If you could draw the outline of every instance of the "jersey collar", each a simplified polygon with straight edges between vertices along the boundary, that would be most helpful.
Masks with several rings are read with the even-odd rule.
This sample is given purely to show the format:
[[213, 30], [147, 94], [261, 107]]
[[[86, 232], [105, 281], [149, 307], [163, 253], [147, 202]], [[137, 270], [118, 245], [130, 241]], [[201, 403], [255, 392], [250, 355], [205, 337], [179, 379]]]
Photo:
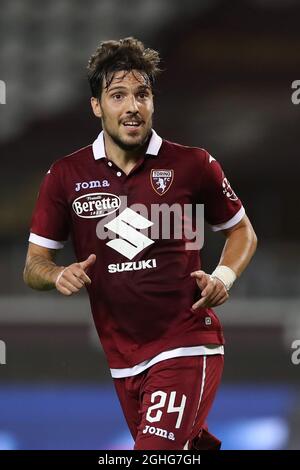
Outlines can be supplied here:
[[[101, 131], [97, 138], [93, 143], [92, 146], [94, 158], [96, 160], [103, 158], [106, 158], [104, 142], [104, 135], [103, 131]], [[146, 155], [148, 155], [157, 156], [159, 151], [162, 144], [162, 139], [152, 128], [152, 133], [146, 153]]]

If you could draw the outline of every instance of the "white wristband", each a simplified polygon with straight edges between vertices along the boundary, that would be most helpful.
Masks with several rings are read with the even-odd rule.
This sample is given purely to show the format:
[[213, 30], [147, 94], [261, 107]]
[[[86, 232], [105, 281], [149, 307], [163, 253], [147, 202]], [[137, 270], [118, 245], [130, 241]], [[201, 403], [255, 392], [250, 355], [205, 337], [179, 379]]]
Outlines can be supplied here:
[[234, 271], [230, 268], [224, 265], [220, 265], [215, 269], [211, 275], [213, 277], [215, 277], [219, 279], [224, 284], [227, 291], [231, 288], [237, 277]]

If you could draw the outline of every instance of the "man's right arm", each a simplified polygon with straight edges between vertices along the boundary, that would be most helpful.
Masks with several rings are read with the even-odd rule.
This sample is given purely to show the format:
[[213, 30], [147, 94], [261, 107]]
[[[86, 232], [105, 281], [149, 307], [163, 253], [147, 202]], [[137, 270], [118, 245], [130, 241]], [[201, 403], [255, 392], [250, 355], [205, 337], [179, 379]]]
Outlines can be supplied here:
[[30, 242], [29, 243], [23, 277], [25, 283], [33, 289], [42, 290], [48, 290], [56, 288], [61, 293], [65, 295], [71, 295], [77, 292], [86, 284], [90, 284], [91, 282], [85, 271], [95, 262], [96, 256], [92, 254], [85, 261], [77, 263], [74, 263], [66, 267], [56, 265], [54, 261], [55, 259], [57, 250], [55, 250], [40, 246]]

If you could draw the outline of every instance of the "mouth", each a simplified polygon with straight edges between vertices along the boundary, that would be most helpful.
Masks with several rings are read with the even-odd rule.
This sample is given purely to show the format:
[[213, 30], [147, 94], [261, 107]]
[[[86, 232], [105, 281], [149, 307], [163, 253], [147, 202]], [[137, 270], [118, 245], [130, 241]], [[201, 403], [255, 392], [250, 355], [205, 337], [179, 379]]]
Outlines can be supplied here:
[[128, 130], [136, 130], [142, 127], [143, 121], [131, 120], [127, 120], [122, 123], [122, 125]]

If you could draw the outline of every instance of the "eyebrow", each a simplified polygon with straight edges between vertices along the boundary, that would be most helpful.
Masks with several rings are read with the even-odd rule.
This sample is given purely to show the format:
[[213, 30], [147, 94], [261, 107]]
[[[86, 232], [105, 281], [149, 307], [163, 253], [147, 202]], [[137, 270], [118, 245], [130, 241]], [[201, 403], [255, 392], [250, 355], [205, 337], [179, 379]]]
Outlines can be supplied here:
[[[127, 90], [127, 87], [120, 85], [116, 85], [112, 87], [111, 87], [107, 90], [107, 94], [108, 93], [112, 91], [119, 90]], [[145, 84], [146, 85], [139, 85], [137, 89], [139, 90], [137, 91], [146, 90], [151, 90], [150, 86]]]
[[115, 85], [117, 86], [111, 87], [106, 91], [108, 92], [118, 89], [126, 89], [126, 87], [119, 85]]

